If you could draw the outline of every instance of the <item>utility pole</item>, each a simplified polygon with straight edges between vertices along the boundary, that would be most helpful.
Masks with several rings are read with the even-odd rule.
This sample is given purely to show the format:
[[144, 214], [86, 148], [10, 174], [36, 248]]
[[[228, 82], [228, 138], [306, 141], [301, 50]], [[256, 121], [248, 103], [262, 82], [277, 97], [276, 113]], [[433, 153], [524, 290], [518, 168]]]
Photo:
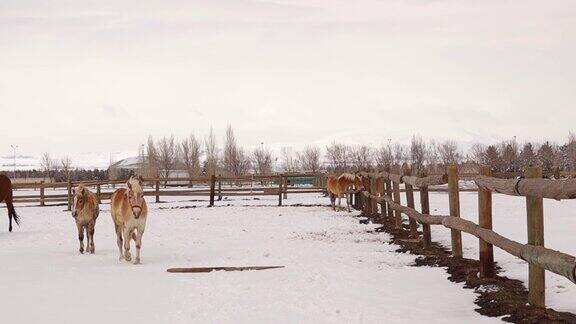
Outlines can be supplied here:
[[11, 146], [13, 150], [13, 178], [16, 179], [16, 150], [18, 149], [18, 145], [11, 145]]

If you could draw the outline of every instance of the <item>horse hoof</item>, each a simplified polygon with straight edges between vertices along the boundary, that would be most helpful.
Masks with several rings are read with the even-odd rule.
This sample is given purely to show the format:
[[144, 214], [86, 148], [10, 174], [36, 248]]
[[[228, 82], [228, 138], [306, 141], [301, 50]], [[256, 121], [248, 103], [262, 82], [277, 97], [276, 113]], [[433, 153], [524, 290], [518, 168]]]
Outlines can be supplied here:
[[123, 258], [127, 261], [131, 261], [131, 256], [129, 255], [127, 255]]
[[135, 265], [141, 264], [140, 260], [138, 259], [137, 259], [132, 263]]

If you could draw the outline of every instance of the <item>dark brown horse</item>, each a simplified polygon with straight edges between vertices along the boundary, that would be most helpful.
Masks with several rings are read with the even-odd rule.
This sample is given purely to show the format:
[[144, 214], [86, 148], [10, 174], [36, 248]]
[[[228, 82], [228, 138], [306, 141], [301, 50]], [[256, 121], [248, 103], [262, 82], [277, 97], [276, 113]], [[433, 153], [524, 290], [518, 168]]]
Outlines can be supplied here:
[[20, 222], [18, 215], [17, 215], [13, 205], [13, 194], [12, 185], [10, 179], [6, 176], [0, 173], [0, 203], [5, 202], [7, 206], [9, 219], [9, 231], [12, 232], [12, 218], [19, 226]]

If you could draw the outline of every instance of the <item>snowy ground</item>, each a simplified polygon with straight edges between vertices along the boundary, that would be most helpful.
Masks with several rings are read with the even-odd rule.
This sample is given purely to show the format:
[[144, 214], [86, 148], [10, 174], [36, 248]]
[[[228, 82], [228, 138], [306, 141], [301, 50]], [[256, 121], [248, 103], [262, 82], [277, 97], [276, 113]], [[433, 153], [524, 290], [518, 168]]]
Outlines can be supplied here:
[[[8, 234], [4, 208], [0, 212], [0, 303], [3, 310], [3, 322], [18, 323], [115, 323], [128, 321], [139, 323], [388, 323], [423, 322], [433, 323], [494, 322], [499, 320], [480, 316], [474, 310], [474, 292], [447, 280], [445, 270], [437, 268], [411, 267], [414, 256], [395, 253], [396, 246], [386, 244], [388, 236], [382, 233], [372, 233], [373, 225], [360, 225], [354, 215], [343, 212], [332, 212], [328, 207], [275, 207], [277, 197], [263, 197], [259, 200], [250, 199], [218, 202], [219, 208], [206, 208], [206, 202], [175, 198], [170, 202], [150, 205], [151, 210], [142, 250], [143, 264], [137, 266], [119, 261], [109, 211], [109, 205], [103, 204], [95, 235], [96, 255], [82, 255], [78, 253], [75, 225], [71, 216], [62, 206], [42, 207], [17, 207], [23, 219], [23, 226]], [[284, 269], [248, 272], [218, 272], [206, 274], [170, 274], [165, 272], [167, 267], [190, 266], [240, 266], [245, 265], [286, 265]], [[308, 204], [327, 203], [327, 199], [314, 194], [293, 195], [285, 202], [289, 204], [303, 203]], [[436, 239], [442, 237], [434, 231]]]
[[[546, 199], [544, 203], [545, 246], [572, 255], [576, 255], [576, 237], [574, 233], [576, 226], [576, 201], [572, 200], [557, 201]], [[504, 236], [522, 243], [527, 242], [526, 210], [526, 198], [493, 194], [493, 229]], [[546, 271], [546, 305], [560, 311], [565, 311], [576, 313], [576, 286], [566, 278]], [[495, 260], [503, 269], [506, 276], [528, 282], [528, 267], [527, 263], [495, 247]], [[460, 197], [462, 217], [478, 223], [478, 198], [476, 192], [461, 192]], [[444, 193], [430, 193], [431, 214], [449, 215], [448, 196]], [[463, 251], [466, 258], [478, 259], [478, 239], [470, 235], [463, 234]], [[441, 226], [432, 226], [432, 239], [450, 248], [450, 230]], [[416, 195], [416, 202], [420, 197]]]

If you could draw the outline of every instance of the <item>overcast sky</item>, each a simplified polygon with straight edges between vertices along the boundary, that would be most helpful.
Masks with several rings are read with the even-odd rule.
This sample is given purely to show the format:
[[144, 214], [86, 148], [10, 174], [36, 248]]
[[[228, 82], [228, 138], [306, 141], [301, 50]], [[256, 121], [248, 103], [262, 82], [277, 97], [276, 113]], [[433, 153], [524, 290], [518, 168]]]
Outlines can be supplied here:
[[323, 145], [334, 140], [350, 143], [380, 144], [388, 139], [405, 140], [415, 133], [430, 138], [488, 142], [506, 138], [563, 140], [576, 125], [576, 0], [491, 0], [280, 0], [134, 1], [100, 0], [94, 1], [0, 0], [0, 154], [10, 154], [10, 144], [19, 144], [23, 153], [38, 154], [48, 150], [55, 155], [82, 152], [134, 151], [150, 135], [183, 137], [192, 132], [202, 136], [213, 126], [221, 143], [225, 126], [231, 122], [241, 143], [250, 148], [263, 141], [271, 147], [292, 146], [299, 148], [309, 143]]

